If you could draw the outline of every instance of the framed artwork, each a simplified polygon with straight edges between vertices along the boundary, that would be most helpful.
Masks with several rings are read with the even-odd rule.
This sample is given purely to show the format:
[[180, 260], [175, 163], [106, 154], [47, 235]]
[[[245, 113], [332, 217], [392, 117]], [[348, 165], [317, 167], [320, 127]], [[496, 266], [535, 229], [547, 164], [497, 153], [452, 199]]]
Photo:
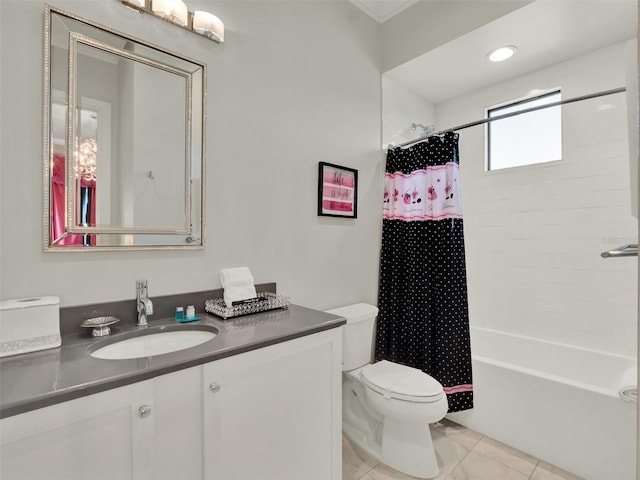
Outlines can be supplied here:
[[357, 218], [357, 170], [337, 165], [324, 162], [319, 162], [318, 187], [318, 216], [327, 216], [353, 218]]

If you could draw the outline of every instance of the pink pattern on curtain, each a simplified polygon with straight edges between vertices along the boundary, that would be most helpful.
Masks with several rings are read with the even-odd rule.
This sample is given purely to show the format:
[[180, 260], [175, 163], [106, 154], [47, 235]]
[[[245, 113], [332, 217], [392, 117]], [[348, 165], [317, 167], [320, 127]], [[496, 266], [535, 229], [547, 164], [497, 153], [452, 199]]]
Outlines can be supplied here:
[[459, 184], [459, 168], [457, 163], [449, 162], [443, 165], [431, 166], [407, 174], [399, 171], [385, 174], [384, 201], [383, 217], [387, 219], [395, 219], [408, 221], [419, 220], [439, 220], [449, 218], [462, 218], [462, 213]]
[[[55, 245], [83, 245], [83, 235], [79, 234], [70, 234], [65, 236], [66, 216], [66, 199], [65, 193], [66, 189], [65, 185], [66, 181], [66, 163], [64, 155], [54, 154], [52, 172], [50, 210], [50, 241], [52, 242], [59, 238]], [[81, 186], [86, 187], [91, 187], [91, 201], [90, 224], [95, 227], [95, 204], [96, 182], [81, 178]], [[90, 235], [90, 241], [91, 245], [95, 245], [95, 235]]]

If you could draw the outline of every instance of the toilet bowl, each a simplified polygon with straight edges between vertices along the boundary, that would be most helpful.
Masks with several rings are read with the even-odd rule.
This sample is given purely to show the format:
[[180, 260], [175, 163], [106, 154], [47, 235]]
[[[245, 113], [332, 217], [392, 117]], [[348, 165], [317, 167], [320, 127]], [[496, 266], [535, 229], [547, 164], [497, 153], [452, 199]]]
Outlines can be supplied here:
[[365, 386], [365, 393], [373, 408], [384, 416], [399, 422], [414, 423], [434, 423], [442, 419], [446, 413], [448, 406], [442, 385], [434, 379], [420, 370], [384, 360], [376, 363], [367, 365], [361, 369], [361, 380]]
[[374, 326], [377, 308], [367, 304], [358, 304], [327, 311], [345, 318], [348, 322], [343, 327], [343, 432], [352, 442], [383, 463], [401, 472], [420, 478], [432, 478], [437, 476], [439, 471], [428, 424], [441, 420], [446, 414], [448, 407], [447, 399], [442, 386], [439, 382], [420, 370], [385, 360], [371, 363]]

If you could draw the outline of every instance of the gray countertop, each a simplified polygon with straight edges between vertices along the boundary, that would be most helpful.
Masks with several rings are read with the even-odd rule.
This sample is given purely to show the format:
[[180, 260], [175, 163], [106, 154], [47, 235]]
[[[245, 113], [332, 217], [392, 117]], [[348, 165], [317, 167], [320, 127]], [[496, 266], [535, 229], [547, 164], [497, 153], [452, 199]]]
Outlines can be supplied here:
[[[8, 357], [0, 359], [0, 418], [7, 417], [140, 381], [230, 356], [341, 326], [346, 321], [337, 316], [291, 304], [288, 309], [281, 309], [225, 320], [209, 314], [197, 312], [200, 321], [184, 324], [176, 322], [173, 318], [151, 319], [149, 327], [121, 326], [115, 325], [110, 337], [94, 338], [87, 332], [63, 336], [62, 347]], [[188, 329], [200, 324], [204, 328], [215, 328], [218, 332], [214, 338], [198, 346], [172, 353], [136, 359], [108, 360], [93, 358], [88, 353], [96, 348], [97, 342], [112, 342], [119, 336], [124, 337], [133, 335], [141, 329]]]

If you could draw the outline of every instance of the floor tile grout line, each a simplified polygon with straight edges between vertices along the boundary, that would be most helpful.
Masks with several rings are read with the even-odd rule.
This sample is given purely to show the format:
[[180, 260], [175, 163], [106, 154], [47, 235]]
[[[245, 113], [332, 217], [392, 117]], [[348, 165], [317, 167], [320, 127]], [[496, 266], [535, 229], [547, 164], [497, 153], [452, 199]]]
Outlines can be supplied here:
[[539, 464], [540, 464], [540, 459], [537, 459], [536, 463], [531, 473], [528, 478], [528, 480], [532, 480], [533, 476], [537, 469]]
[[[477, 451], [476, 454], [482, 457], [487, 459], [492, 460], [500, 464], [509, 469], [527, 476], [527, 480], [531, 480], [540, 462], [540, 459], [533, 457], [531, 457], [535, 459], [535, 463], [533, 464], [533, 468], [529, 474], [520, 471], [504, 463], [490, 457], [486, 455], [481, 452]], [[482, 434], [474, 445], [456, 464], [449, 473], [445, 476], [443, 480], [452, 479], [452, 475], [458, 467], [471, 452], [473, 452], [482, 441], [484, 438], [492, 439]]]
[[[481, 452], [475, 452], [479, 455], [485, 458], [491, 459], [515, 471], [527, 476], [527, 480], [531, 480], [532, 477], [541, 461], [540, 459], [521, 450], [516, 449], [507, 444], [503, 444], [508, 447], [526, 455], [530, 457], [535, 460], [532, 471], [527, 475], [526, 473], [522, 472], [517, 469], [510, 466], [496, 459], [484, 454]], [[482, 440], [486, 438], [490, 440], [496, 442], [501, 443], [503, 442], [499, 442], [493, 438], [485, 435], [482, 435], [480, 440], [475, 444], [474, 449], [479, 445]]]
[[473, 447], [467, 451], [451, 470], [446, 476], [443, 480], [451, 479], [452, 477], [451, 476], [453, 473], [469, 454], [475, 449], [478, 444], [484, 437], [482, 434], [480, 438]]
[[[355, 480], [361, 480], [366, 476], [370, 474], [381, 462], [377, 462], [359, 477]], [[368, 464], [367, 465], [368, 467]]]
[[377, 462], [367, 471], [365, 475], [369, 475], [381, 462]]
[[[540, 459], [533, 457], [535, 461], [533, 468], [530, 474], [527, 474], [518, 470], [518, 469], [512, 467], [496, 459], [484, 454], [481, 452], [476, 452], [476, 454], [500, 464], [505, 467], [509, 469], [527, 476], [527, 480], [531, 480], [531, 478], [537, 467], [540, 462]], [[483, 435], [479, 441], [476, 444], [472, 450], [475, 450], [480, 441], [485, 438], [487, 438], [496, 441], [490, 437], [487, 437]], [[512, 448], [514, 447], [509, 447]]]

